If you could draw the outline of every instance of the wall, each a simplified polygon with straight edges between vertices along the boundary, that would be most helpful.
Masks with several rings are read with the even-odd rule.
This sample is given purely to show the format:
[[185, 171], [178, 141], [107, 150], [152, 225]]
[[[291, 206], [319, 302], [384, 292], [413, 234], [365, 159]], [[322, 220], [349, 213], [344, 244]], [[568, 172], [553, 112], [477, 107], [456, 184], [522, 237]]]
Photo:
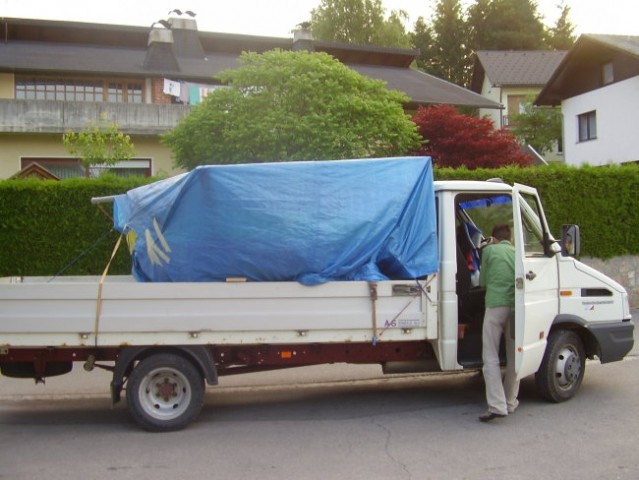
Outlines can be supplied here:
[[632, 308], [639, 308], [639, 256], [624, 255], [605, 260], [590, 257], [580, 258], [580, 261], [592, 267], [613, 279], [625, 287], [629, 295], [630, 304]]
[[[591, 165], [604, 165], [612, 163], [620, 163], [639, 160], [639, 140], [637, 134], [637, 113], [639, 109], [639, 77], [635, 77], [562, 101], [562, 109], [564, 120], [564, 144], [565, 160], [568, 165], [578, 166], [587, 163]], [[579, 143], [577, 115], [596, 110], [597, 122], [597, 139]]]
[[15, 83], [14, 82], [14, 75], [12, 74], [0, 73], [0, 99], [10, 99], [14, 98]]
[[[508, 107], [508, 95], [521, 95], [525, 96], [532, 95], [536, 95], [540, 92], [541, 88], [521, 87], [505, 87], [501, 88], [497, 86], [493, 86], [486, 75], [482, 87], [481, 95], [500, 104], [504, 107], [503, 110], [487, 109], [479, 109], [479, 117], [487, 117], [491, 119], [495, 128], [503, 128], [504, 125], [503, 118], [517, 112], [509, 112]], [[545, 153], [543, 156], [547, 162], [564, 162], [564, 155], [558, 151], [558, 145], [555, 145], [553, 151]]]
[[[501, 88], [492, 85], [492, 83], [486, 74], [484, 75], [484, 79], [481, 91], [482, 96], [490, 100], [500, 103], [502, 102], [501, 95]], [[497, 128], [501, 128], [501, 117], [502, 113], [501, 110], [491, 109], [479, 109], [479, 117], [488, 117], [493, 121], [493, 125]]]
[[[0, 179], [11, 177], [20, 170], [20, 162], [22, 157], [70, 158], [68, 151], [63, 147], [61, 134], [0, 134]], [[131, 136], [135, 149], [135, 157], [150, 158], [152, 162], [152, 175], [168, 176], [183, 172], [174, 168], [170, 150], [160, 144], [157, 137], [147, 136]]]
[[190, 112], [191, 107], [184, 105], [137, 104], [53, 101], [49, 100], [6, 100], [0, 99], [0, 132], [25, 133], [63, 133], [69, 129], [76, 130], [84, 129], [89, 122], [96, 122], [103, 118], [110, 122], [115, 122], [123, 132], [130, 134], [145, 135], [156, 135], [164, 133], [175, 127], [183, 117]]

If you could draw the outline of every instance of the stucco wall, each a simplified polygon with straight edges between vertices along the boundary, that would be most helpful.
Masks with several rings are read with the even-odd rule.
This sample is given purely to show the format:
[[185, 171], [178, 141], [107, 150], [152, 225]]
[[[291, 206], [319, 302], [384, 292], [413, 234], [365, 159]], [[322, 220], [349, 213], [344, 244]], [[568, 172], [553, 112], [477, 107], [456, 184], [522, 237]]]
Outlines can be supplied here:
[[[62, 144], [62, 136], [58, 134], [0, 134], [0, 179], [11, 177], [20, 170], [21, 157], [70, 158], [69, 154]], [[174, 168], [170, 150], [160, 144], [157, 137], [149, 137], [133, 136], [132, 140], [135, 148], [135, 157], [152, 159], [152, 174], [165, 176], [180, 173], [181, 170]]]
[[14, 98], [14, 92], [15, 88], [14, 75], [12, 74], [0, 73], [0, 99], [10, 99]]
[[[586, 163], [593, 165], [602, 165], [639, 160], [639, 140], [637, 134], [637, 113], [639, 109], [639, 77], [635, 77], [562, 101], [562, 110], [564, 118], [564, 140], [565, 160], [567, 164], [577, 166]], [[596, 113], [597, 139], [579, 142], [578, 137], [578, 123], [577, 116], [594, 110]]]
[[630, 304], [632, 308], [639, 308], [639, 256], [625, 255], [606, 260], [588, 257], [579, 259], [584, 263], [607, 275], [625, 287], [629, 295]]
[[[498, 86], [493, 86], [487, 75], [485, 75], [482, 87], [481, 94], [483, 97], [501, 104], [501, 90]], [[493, 125], [497, 128], [501, 128], [501, 110], [497, 109], [479, 109], [479, 117], [488, 117], [493, 121]]]

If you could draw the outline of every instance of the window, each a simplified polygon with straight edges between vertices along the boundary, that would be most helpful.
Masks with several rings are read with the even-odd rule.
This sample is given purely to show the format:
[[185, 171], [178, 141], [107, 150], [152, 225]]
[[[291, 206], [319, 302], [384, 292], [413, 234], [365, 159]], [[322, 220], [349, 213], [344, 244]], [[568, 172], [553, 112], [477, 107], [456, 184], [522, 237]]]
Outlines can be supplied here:
[[93, 102], [136, 103], [142, 103], [142, 83], [135, 81], [115, 81], [80, 79], [60, 79], [36, 77], [23, 77], [17, 76], [15, 87], [15, 99]]
[[544, 229], [541, 221], [542, 215], [535, 196], [525, 193], [521, 193], [520, 203], [522, 224], [522, 229], [524, 246], [524, 250], [527, 257], [544, 255]]
[[503, 127], [511, 127], [515, 126], [514, 122], [512, 117], [517, 114], [520, 114], [524, 112], [527, 97], [524, 95], [507, 95], [507, 109], [508, 115], [503, 117]]
[[579, 142], [582, 142], [595, 139], [597, 138], [596, 111], [593, 111], [578, 115], [578, 124]]
[[614, 75], [613, 64], [612, 62], [609, 62], [602, 65], [602, 81], [603, 85], [607, 85], [613, 83], [614, 79]]
[[[79, 159], [73, 158], [22, 157], [21, 162], [22, 170], [34, 162], [38, 164], [61, 179], [80, 177], [85, 177], [86, 173]], [[97, 166], [90, 169], [89, 176], [94, 177], [98, 177], [105, 173], [119, 177], [148, 177], [152, 175], [151, 159], [132, 159], [134, 160], [124, 161], [111, 166]]]

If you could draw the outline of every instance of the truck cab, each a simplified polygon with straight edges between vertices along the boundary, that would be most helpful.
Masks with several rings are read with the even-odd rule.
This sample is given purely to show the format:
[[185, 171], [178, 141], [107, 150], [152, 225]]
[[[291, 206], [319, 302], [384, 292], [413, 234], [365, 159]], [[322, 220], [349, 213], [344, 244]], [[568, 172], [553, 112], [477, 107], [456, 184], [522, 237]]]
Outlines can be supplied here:
[[578, 389], [583, 378], [586, 358], [598, 357], [602, 363], [622, 359], [633, 346], [633, 330], [627, 294], [620, 284], [575, 259], [579, 252], [579, 229], [575, 226], [566, 226], [559, 241], [550, 233], [537, 190], [518, 184], [511, 186], [499, 181], [480, 182], [458, 181], [435, 182], [440, 249], [439, 308], [441, 330], [437, 348], [443, 370], [481, 366], [481, 338], [484, 309], [484, 292], [478, 281], [481, 270], [481, 254], [484, 243], [495, 225], [504, 223], [511, 226], [516, 254], [515, 364], [519, 379], [535, 373], [540, 394], [551, 400], [558, 401], [570, 398]]

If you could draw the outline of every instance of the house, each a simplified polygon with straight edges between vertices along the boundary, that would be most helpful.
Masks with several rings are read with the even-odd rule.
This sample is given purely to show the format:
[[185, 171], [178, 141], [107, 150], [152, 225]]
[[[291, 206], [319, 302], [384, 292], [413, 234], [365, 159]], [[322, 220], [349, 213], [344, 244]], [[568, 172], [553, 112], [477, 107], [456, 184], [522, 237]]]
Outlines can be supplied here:
[[569, 51], [536, 99], [537, 105], [561, 105], [563, 117], [563, 132], [566, 163], [570, 165], [601, 165], [626, 163], [639, 161], [639, 138], [637, 134], [637, 113], [639, 109], [639, 36], [630, 36], [591, 34], [583, 34]]
[[[471, 86], [471, 90], [483, 96], [500, 104], [503, 109], [499, 110], [480, 108], [479, 112], [480, 116], [485, 116], [491, 119], [496, 129], [512, 127], [511, 114], [520, 113], [524, 103], [536, 97], [566, 54], [564, 51], [478, 51], [475, 58]], [[561, 144], [559, 141], [554, 151], [546, 154], [546, 160], [553, 161], [561, 160]]]
[[498, 108], [497, 103], [463, 88], [409, 67], [420, 51], [355, 45], [314, 40], [303, 31], [291, 39], [198, 31], [194, 16], [178, 15], [146, 27], [6, 18], [0, 19], [3, 36], [0, 52], [0, 178], [7, 178], [35, 163], [60, 178], [83, 175], [78, 160], [71, 157], [62, 145], [61, 134], [69, 130], [82, 130], [90, 122], [104, 117], [132, 137], [136, 152], [136, 158], [116, 165], [112, 171], [119, 175], [156, 175], [176, 173], [169, 150], [160, 144], [159, 135], [170, 130], [211, 90], [223, 87], [213, 77], [222, 70], [237, 67], [239, 54], [244, 51], [262, 52], [273, 49], [305, 49], [328, 53], [363, 75], [386, 81], [388, 88], [402, 91], [411, 99], [406, 109], [413, 110], [422, 105], [442, 103], [479, 108]]

